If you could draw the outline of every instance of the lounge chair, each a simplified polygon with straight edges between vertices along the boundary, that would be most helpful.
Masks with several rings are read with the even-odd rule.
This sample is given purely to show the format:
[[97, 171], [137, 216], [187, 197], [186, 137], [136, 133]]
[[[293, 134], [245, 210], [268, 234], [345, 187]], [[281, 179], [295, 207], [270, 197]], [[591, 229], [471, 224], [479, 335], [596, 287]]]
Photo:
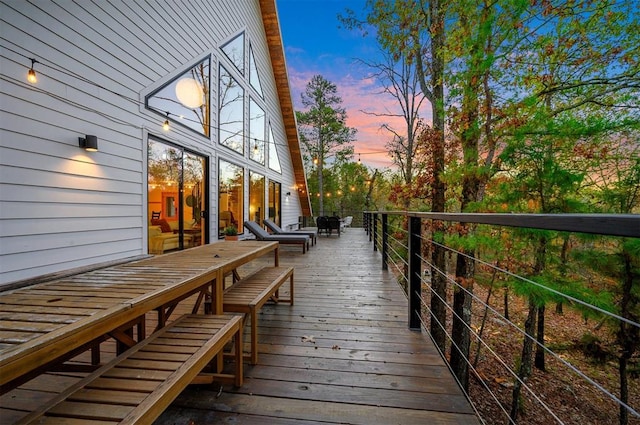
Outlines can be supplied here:
[[245, 221], [244, 225], [251, 233], [255, 235], [256, 239], [262, 241], [276, 241], [282, 244], [286, 244], [301, 245], [303, 250], [303, 255], [308, 250], [310, 240], [309, 236], [303, 234], [299, 235], [283, 235], [269, 234], [257, 223], [253, 221]]
[[312, 247], [316, 243], [318, 232], [312, 229], [308, 229], [293, 231], [285, 231], [275, 223], [269, 219], [264, 219], [263, 222], [266, 226], [268, 228], [275, 234], [280, 235], [306, 235], [310, 238]]

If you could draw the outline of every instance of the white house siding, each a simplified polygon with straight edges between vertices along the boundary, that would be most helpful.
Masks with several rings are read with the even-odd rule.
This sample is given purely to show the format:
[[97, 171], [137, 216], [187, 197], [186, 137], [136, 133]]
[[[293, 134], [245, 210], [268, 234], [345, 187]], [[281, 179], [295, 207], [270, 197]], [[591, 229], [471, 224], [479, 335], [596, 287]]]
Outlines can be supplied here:
[[[247, 179], [250, 169], [282, 184], [283, 225], [296, 222], [300, 212], [280, 108], [258, 1], [183, 0], [179, 1], [86, 0], [73, 2], [68, 0], [0, 0], [0, 123], [0, 285], [48, 273], [147, 253], [146, 158], [147, 136], [154, 135], [208, 157], [210, 168], [210, 234], [213, 241], [217, 232], [217, 162], [221, 157], [245, 167]], [[277, 141], [282, 175], [217, 145], [218, 130], [212, 129], [212, 141], [175, 124], [169, 134], [161, 131], [164, 118], [144, 108], [144, 96], [208, 54], [212, 54], [212, 125], [216, 127], [218, 61], [223, 60], [218, 47], [242, 31], [251, 43], [260, 75], [267, 117]], [[88, 134], [97, 135], [99, 143], [99, 152], [86, 152], [78, 147], [78, 138]], [[37, 82], [34, 86], [25, 80], [31, 57], [36, 59]], [[246, 194], [245, 220], [248, 216], [248, 198]], [[283, 194], [290, 191], [292, 195], [288, 201]]]

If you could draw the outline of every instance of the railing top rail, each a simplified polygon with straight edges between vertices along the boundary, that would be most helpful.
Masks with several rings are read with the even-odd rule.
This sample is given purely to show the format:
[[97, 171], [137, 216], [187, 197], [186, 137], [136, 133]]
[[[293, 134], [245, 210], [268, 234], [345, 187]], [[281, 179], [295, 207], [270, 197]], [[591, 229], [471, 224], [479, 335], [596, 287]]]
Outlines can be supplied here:
[[517, 227], [573, 232], [626, 237], [640, 237], [640, 214], [533, 214], [491, 213], [447, 213], [404, 211], [365, 211], [365, 213], [407, 216], [435, 220]]

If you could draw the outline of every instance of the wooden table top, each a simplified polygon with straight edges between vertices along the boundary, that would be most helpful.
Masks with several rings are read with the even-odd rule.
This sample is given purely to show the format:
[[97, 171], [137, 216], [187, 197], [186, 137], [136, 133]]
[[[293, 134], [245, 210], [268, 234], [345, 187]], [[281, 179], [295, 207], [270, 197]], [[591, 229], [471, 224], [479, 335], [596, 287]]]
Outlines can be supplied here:
[[214, 312], [222, 312], [222, 284], [223, 276], [238, 267], [270, 252], [275, 252], [275, 263], [278, 263], [278, 243], [253, 241], [223, 241], [211, 244], [84, 273], [36, 285], [0, 293], [0, 385], [3, 386], [18, 377], [62, 357], [68, 353], [168, 302], [216, 280]]

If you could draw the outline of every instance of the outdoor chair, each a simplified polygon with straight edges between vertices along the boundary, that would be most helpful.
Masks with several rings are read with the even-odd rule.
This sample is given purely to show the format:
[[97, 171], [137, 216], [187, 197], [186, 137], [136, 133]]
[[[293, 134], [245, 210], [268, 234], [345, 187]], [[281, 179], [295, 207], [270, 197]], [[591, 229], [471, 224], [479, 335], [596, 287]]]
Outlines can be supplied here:
[[301, 245], [303, 249], [303, 253], [305, 253], [309, 247], [309, 243], [310, 239], [309, 236], [303, 234], [297, 235], [285, 235], [269, 234], [257, 223], [253, 221], [245, 221], [244, 226], [255, 236], [257, 240], [264, 241], [275, 241], [281, 244], [286, 244]]
[[293, 231], [285, 231], [274, 222], [269, 219], [264, 219], [263, 222], [269, 230], [273, 231], [273, 234], [282, 235], [307, 235], [311, 240], [311, 244], [312, 246], [316, 243], [318, 231], [312, 229], [308, 229]]
[[328, 218], [329, 228], [329, 232], [328, 236], [332, 234], [333, 230], [337, 231], [338, 236], [340, 236], [341, 230], [341, 222], [339, 218], [340, 217], [332, 216]]
[[317, 230], [318, 228], [318, 234], [320, 234], [324, 232], [328, 236], [330, 233], [330, 229], [328, 219], [328, 217], [324, 216], [318, 216], [316, 220]]

